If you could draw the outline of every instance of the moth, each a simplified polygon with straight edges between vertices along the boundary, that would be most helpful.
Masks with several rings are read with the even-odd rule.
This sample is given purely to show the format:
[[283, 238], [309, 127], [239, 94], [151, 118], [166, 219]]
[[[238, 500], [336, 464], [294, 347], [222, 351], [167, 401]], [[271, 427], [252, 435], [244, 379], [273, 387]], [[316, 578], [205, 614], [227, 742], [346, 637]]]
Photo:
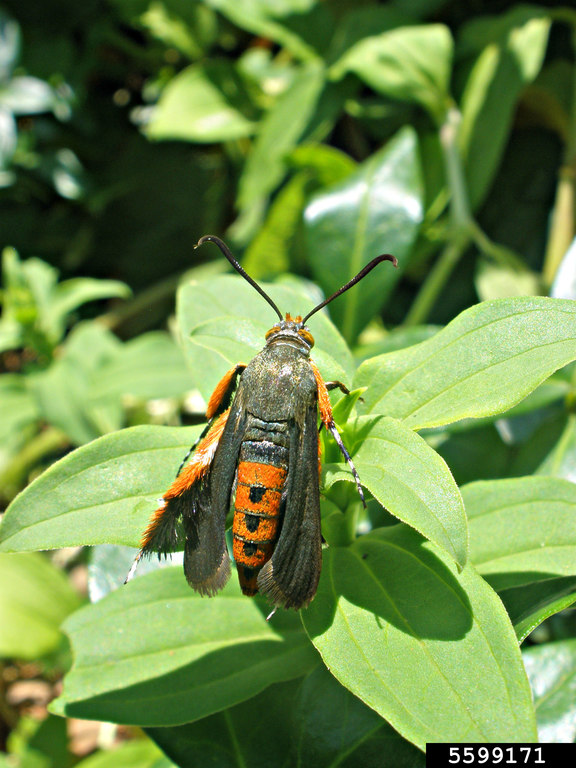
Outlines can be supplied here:
[[239, 363], [226, 373], [210, 397], [206, 413], [207, 426], [182, 463], [174, 482], [163, 496], [142, 537], [141, 548], [127, 579], [131, 578], [140, 557], [155, 553], [160, 557], [184, 547], [184, 572], [189, 585], [201, 595], [212, 596], [222, 589], [230, 577], [231, 567], [225, 536], [227, 513], [234, 507], [232, 529], [233, 555], [242, 592], [253, 597], [259, 591], [276, 607], [299, 609], [308, 605], [316, 593], [322, 565], [322, 544], [320, 502], [320, 457], [319, 424], [331, 433], [350, 467], [363, 503], [364, 497], [358, 474], [335, 426], [328, 391], [337, 388], [349, 395], [347, 387], [340, 381], [325, 382], [311, 355], [314, 339], [306, 324], [310, 317], [364, 278], [372, 269], [385, 260], [397, 265], [395, 257], [385, 254], [374, 259], [338, 291], [312, 309], [305, 317], [284, 315], [262, 288], [246, 273], [220, 238], [208, 234], [200, 239], [196, 247], [208, 242], [214, 242], [235, 269], [252, 285], [278, 315], [278, 321], [266, 332], [266, 345], [248, 364]]

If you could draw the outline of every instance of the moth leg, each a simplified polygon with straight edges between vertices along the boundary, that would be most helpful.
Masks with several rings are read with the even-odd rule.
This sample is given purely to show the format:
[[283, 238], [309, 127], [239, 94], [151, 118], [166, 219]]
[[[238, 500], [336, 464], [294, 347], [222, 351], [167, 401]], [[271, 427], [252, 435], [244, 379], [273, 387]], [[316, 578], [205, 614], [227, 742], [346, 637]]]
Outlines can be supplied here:
[[350, 468], [355, 480], [358, 492], [360, 496], [364, 508], [366, 508], [365, 498], [358, 473], [348, 452], [342, 441], [342, 440], [333, 421], [332, 424], [327, 425], [327, 429], [331, 432], [339, 448], [346, 460]]
[[[351, 470], [356, 483], [357, 489], [364, 507], [366, 507], [365, 498], [358, 473], [348, 452], [344, 445], [335, 425], [332, 413], [332, 408], [328, 393], [328, 386], [324, 381], [319, 370], [313, 360], [309, 360], [316, 380], [318, 395], [318, 401], [321, 420], [326, 429], [330, 431], [347, 462]], [[342, 387], [341, 382], [330, 382], [330, 384]]]
[[328, 382], [324, 382], [327, 390], [329, 391], [337, 388], [341, 390], [345, 395], [349, 395], [350, 391], [342, 382], [338, 381], [330, 381]]
[[206, 417], [208, 424], [196, 442], [190, 448], [183, 459], [175, 476], [178, 477], [188, 460], [211, 429], [211, 420], [220, 414], [229, 407], [232, 395], [236, 386], [237, 377], [242, 373], [246, 366], [244, 363], [239, 363], [227, 372], [218, 384], [210, 398], [207, 408]]

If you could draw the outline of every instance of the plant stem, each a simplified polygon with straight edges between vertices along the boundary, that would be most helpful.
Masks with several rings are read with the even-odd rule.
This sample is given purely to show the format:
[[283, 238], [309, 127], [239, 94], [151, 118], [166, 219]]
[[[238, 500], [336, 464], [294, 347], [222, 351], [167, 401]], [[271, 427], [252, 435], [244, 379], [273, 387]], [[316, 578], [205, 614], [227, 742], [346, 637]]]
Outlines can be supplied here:
[[[547, 244], [542, 274], [543, 281], [546, 287], [550, 287], [562, 260], [576, 234], [576, 77], [573, 77], [572, 103], [568, 136], [564, 152], [563, 166], [560, 168], [555, 201], [551, 219], [550, 231]], [[573, 49], [576, 50], [576, 13], [570, 18], [573, 25], [572, 36]]]
[[65, 433], [54, 427], [48, 427], [37, 435], [25, 445], [6, 467], [0, 477], [0, 487], [2, 491], [2, 496], [8, 499], [12, 499], [25, 483], [28, 472], [50, 454], [67, 449], [71, 444]]
[[427, 319], [443, 288], [461, 257], [463, 253], [470, 243], [470, 236], [447, 243], [439, 258], [432, 269], [411, 307], [404, 321], [404, 326], [412, 326], [423, 324]]

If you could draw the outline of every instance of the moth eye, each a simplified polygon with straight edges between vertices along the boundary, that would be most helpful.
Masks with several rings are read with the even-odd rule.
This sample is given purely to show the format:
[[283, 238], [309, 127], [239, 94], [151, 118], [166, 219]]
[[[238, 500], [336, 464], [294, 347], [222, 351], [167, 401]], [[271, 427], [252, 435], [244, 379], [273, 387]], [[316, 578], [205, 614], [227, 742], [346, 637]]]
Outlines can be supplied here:
[[307, 330], [303, 328], [298, 331], [299, 335], [303, 338], [310, 347], [314, 347], [314, 340], [310, 332]]

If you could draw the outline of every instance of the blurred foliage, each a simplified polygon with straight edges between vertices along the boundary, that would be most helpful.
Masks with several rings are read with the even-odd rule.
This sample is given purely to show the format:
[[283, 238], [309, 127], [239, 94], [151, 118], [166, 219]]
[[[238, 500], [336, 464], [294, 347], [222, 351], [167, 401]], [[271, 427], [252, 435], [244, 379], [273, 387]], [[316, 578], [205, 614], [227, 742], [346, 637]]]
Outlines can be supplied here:
[[[476, 740], [535, 739], [574, 742], [574, 646], [576, 470], [576, 74], [576, 12], [571, 3], [422, 0], [64, 0], [2, 0], [0, 11], [0, 241], [3, 249], [0, 332], [0, 498], [10, 506], [0, 530], [0, 611], [0, 764], [37, 768], [233, 764], [291, 765], [422, 765], [425, 740], [471, 740], [467, 711], [475, 714]], [[397, 256], [399, 269], [381, 268], [311, 321], [322, 374], [356, 387], [353, 398], [336, 403], [335, 414], [371, 499], [362, 514], [334, 448], [324, 437], [323, 530], [328, 544], [319, 594], [300, 621], [291, 613], [265, 623], [266, 606], [240, 598], [234, 584], [212, 601], [199, 601], [178, 571], [152, 574], [117, 593], [140, 532], [189, 444], [208, 396], [229, 365], [256, 354], [271, 320], [250, 287], [227, 275], [214, 250], [191, 248], [208, 231], [225, 235], [247, 270], [266, 285], [283, 310], [303, 312], [344, 283], [378, 252]], [[61, 717], [16, 701], [17, 686], [33, 677], [56, 695], [57, 681], [72, 663], [61, 625], [65, 618], [75, 661], [54, 713], [148, 726], [156, 745], [141, 735], [109, 750], [119, 734], [102, 727], [91, 758], [70, 746]], [[71, 583], [86, 567], [92, 604], [84, 607]], [[62, 561], [31, 550], [94, 544]], [[501, 679], [513, 693], [511, 710], [502, 705]], [[525, 677], [517, 642], [524, 643]]]

